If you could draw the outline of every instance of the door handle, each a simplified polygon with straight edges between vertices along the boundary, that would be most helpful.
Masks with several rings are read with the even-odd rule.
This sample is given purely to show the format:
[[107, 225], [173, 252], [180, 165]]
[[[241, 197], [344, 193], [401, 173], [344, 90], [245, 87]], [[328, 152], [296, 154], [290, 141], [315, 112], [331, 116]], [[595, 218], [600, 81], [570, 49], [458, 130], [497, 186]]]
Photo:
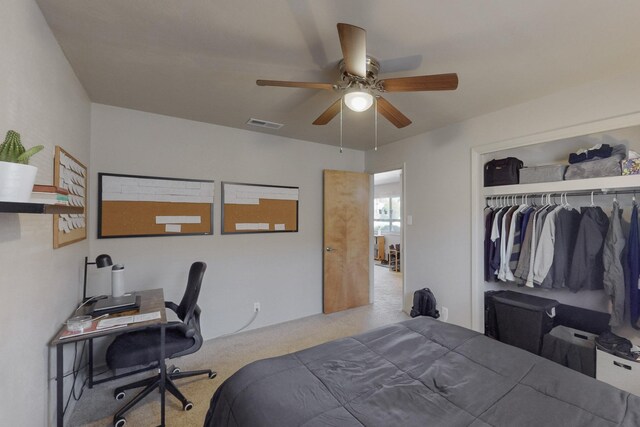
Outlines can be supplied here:
[[325, 250], [327, 252], [332, 252], [335, 250], [331, 247], [326, 247]]

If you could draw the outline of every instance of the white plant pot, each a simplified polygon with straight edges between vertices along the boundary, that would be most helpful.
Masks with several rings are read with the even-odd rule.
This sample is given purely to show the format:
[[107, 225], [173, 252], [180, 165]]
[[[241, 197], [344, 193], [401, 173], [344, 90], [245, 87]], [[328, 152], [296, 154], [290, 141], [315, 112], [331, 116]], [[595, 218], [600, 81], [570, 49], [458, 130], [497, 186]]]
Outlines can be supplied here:
[[29, 202], [35, 181], [37, 172], [37, 167], [29, 165], [0, 161], [0, 201], [19, 202]]

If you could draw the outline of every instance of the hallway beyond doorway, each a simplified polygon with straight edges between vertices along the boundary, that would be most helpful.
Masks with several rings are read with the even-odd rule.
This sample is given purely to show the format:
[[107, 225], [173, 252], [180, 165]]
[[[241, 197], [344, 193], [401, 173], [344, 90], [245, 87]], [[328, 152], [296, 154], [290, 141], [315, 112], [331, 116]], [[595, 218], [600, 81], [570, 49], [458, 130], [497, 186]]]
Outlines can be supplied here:
[[402, 273], [390, 270], [388, 266], [380, 265], [374, 265], [374, 304], [379, 308], [383, 308], [388, 311], [397, 310], [402, 310], [402, 304], [403, 300], [402, 293]]
[[403, 288], [403, 264], [404, 256], [403, 237], [404, 231], [403, 168], [373, 174], [374, 189], [373, 194], [373, 243], [374, 247], [373, 278], [374, 288], [373, 303], [377, 305], [392, 306], [398, 310], [402, 310], [404, 301]]

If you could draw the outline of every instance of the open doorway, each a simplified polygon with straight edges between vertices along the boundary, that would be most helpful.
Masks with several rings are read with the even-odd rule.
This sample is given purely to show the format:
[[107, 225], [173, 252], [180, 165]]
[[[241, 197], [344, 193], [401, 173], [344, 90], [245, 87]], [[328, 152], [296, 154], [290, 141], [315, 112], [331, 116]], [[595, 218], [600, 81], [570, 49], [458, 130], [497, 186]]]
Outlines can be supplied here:
[[404, 226], [403, 221], [402, 202], [403, 188], [402, 169], [398, 169], [374, 174], [373, 212], [374, 248], [373, 252], [374, 260], [373, 276], [374, 288], [374, 304], [378, 309], [403, 310], [403, 232]]

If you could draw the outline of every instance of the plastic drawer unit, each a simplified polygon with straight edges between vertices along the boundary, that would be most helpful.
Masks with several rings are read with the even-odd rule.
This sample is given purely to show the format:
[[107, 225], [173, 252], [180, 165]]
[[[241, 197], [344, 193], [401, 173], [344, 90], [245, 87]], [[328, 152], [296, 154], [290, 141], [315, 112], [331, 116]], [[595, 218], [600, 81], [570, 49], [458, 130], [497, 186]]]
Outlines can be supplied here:
[[634, 394], [640, 396], [640, 363], [616, 356], [600, 349], [596, 347], [596, 377], [597, 379]]

